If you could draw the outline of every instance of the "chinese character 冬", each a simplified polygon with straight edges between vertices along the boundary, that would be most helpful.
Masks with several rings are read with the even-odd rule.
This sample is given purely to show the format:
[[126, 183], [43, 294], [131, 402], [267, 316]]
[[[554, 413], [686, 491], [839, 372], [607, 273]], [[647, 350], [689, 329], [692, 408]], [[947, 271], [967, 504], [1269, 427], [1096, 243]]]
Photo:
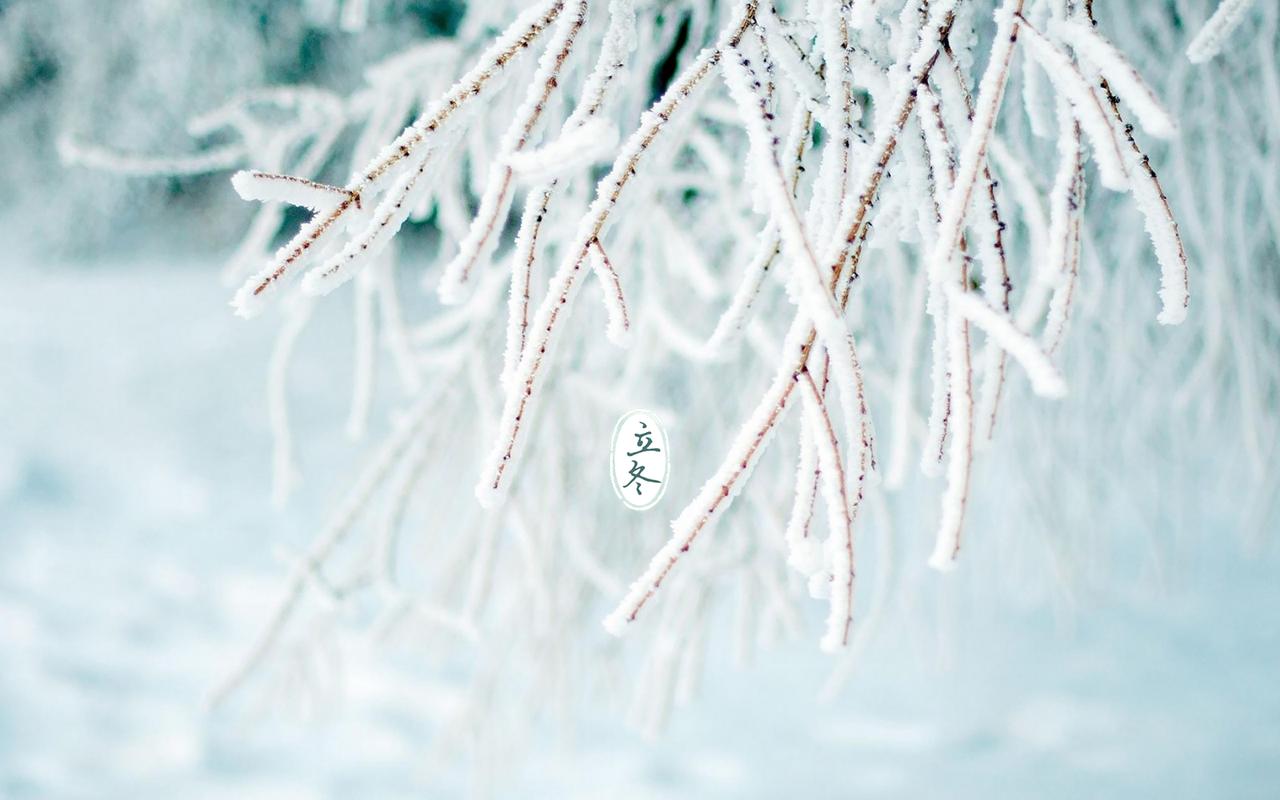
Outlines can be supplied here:
[[660, 480], [649, 478], [644, 475], [644, 466], [639, 464], [633, 457], [631, 463], [632, 465], [629, 472], [630, 480], [621, 488], [625, 489], [635, 484], [637, 496], [642, 496], [642, 488], [643, 484], [638, 482], [660, 483]]

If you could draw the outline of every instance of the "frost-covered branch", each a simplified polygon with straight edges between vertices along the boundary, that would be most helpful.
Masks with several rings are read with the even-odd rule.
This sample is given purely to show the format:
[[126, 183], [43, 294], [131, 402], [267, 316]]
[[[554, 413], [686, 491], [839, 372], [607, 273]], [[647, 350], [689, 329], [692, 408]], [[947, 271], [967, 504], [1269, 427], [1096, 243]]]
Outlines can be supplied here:
[[[1072, 378], [1068, 330], [1090, 314], [1130, 318], [1154, 280], [1135, 261], [1159, 264], [1159, 323], [1181, 322], [1189, 310], [1189, 254], [1212, 255], [1213, 232], [1242, 215], [1196, 213], [1190, 136], [1213, 139], [1166, 91], [1149, 35], [1095, 23], [1088, 3], [1048, 0], [900, 0], [659, 4], [635, 0], [473, 3], [456, 40], [423, 43], [365, 71], [365, 85], [346, 98], [296, 86], [245, 94], [193, 123], [203, 149], [174, 160], [126, 156], [67, 140], [67, 160], [136, 174], [229, 171], [239, 196], [260, 203], [232, 262], [237, 313], [248, 317], [279, 304], [285, 314], [269, 370], [268, 403], [280, 500], [297, 475], [289, 403], [290, 360], [331, 293], [353, 282], [352, 434], [379, 428], [378, 408], [410, 409], [294, 574], [264, 632], [217, 696], [239, 689], [288, 642], [311, 599], [342, 606], [345, 589], [372, 586], [380, 637], [414, 626], [462, 638], [492, 665], [514, 653], [563, 663], [600, 644], [579, 630], [611, 603], [604, 627], [616, 634], [634, 629], [652, 645], [635, 694], [642, 719], [657, 722], [693, 688], [726, 585], [740, 598], [733, 637], [802, 630], [801, 597], [827, 601], [823, 649], [858, 643], [867, 613], [854, 614], [854, 574], [871, 575], [879, 605], [887, 594], [886, 494], [944, 472], [931, 555], [905, 537], [892, 548], [943, 569], [956, 566], [971, 500], [984, 489], [973, 464], [994, 432], [997, 409], [1027, 394], [1061, 398]], [[618, 416], [645, 406], [672, 424], [671, 530], [618, 510], [597, 450]], [[1185, 359], [1149, 359], [1195, 393], [1235, 354], [1239, 322], [1216, 310]], [[1208, 187], [1275, 222], [1280, 192], [1242, 169], [1234, 153], [1211, 153], [1219, 167]], [[1248, 101], [1223, 99], [1239, 132], [1250, 163], [1263, 163], [1277, 132]], [[1208, 59], [1250, 5], [1226, 0], [1191, 49]], [[1092, 219], [1123, 204], [1141, 213], [1152, 255]], [[1276, 369], [1242, 369], [1244, 416], [1260, 426]], [[272, 256], [289, 205], [313, 214]], [[1206, 274], [1206, 291], [1242, 302], [1239, 280]], [[577, 302], [588, 271], [604, 302]], [[1240, 237], [1265, 250], [1275, 223]], [[431, 541], [414, 562], [402, 549], [412, 537]], [[388, 382], [377, 377], [384, 352], [395, 367]], [[350, 2], [348, 20], [357, 28], [364, 6]], [[1159, 21], [1144, 5], [1131, 24]]]

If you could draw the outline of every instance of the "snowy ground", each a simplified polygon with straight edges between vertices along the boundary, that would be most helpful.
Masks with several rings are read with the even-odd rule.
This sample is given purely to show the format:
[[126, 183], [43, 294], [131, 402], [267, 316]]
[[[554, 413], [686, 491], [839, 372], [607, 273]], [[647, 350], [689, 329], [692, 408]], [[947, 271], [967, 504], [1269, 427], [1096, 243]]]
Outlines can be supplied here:
[[[308, 447], [301, 455], [315, 475], [293, 513], [279, 515], [269, 508], [263, 382], [271, 326], [233, 320], [211, 270], [8, 270], [0, 311], [0, 798], [455, 797], [474, 785], [463, 764], [425, 758], [433, 714], [455, 703], [457, 688], [416, 668], [413, 660], [361, 649], [347, 655], [342, 702], [309, 715], [268, 709], [252, 714], [205, 716], [203, 694], [246, 642], [284, 574], [272, 549], [305, 541], [317, 516], [307, 509], [349, 478], [350, 451], [340, 440]], [[889, 626], [848, 690], [830, 705], [814, 699], [826, 663], [810, 642], [793, 643], [741, 669], [718, 663], [698, 700], [677, 714], [666, 736], [652, 743], [601, 713], [567, 737], [559, 727], [546, 731], [515, 778], [495, 783], [498, 796], [648, 798], [900, 797], [1276, 797], [1280, 787], [1280, 558], [1273, 543], [1251, 552], [1226, 524], [1190, 539], [1160, 592], [1123, 583], [1059, 607], [1011, 605], [999, 592], [969, 592], [940, 648], [916, 629]], [[348, 389], [320, 364], [346, 356], [341, 335], [304, 353], [297, 385], [315, 416], [340, 415]]]

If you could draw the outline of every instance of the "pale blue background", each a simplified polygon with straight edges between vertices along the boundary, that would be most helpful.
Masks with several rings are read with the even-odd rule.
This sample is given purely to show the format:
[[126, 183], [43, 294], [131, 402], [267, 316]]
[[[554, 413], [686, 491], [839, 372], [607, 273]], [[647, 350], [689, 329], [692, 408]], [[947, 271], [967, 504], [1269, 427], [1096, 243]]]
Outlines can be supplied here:
[[[309, 482], [286, 514], [271, 509], [264, 381], [273, 326], [232, 319], [216, 263], [248, 213], [226, 189], [225, 176], [157, 183], [61, 170], [52, 155], [59, 130], [156, 148], [180, 139], [182, 121], [239, 86], [305, 78], [342, 88], [350, 69], [422, 32], [448, 29], [448, 3], [397, 2], [363, 39], [345, 38], [301, 17], [296, 2], [199, 3], [201, 28], [132, 40], [128, 24], [102, 28], [104, 9], [122, 18], [156, 2], [0, 1], [0, 488], [0, 798], [356, 798], [459, 797], [474, 789], [512, 798], [972, 797], [977, 798], [1270, 798], [1280, 796], [1280, 563], [1269, 478], [1245, 470], [1229, 411], [1191, 446], [1173, 441], [1186, 422], [1171, 409], [1167, 435], [1120, 469], [1124, 481], [1105, 497], [1071, 494], [1063, 546], [1084, 569], [1064, 579], [1041, 558], [1047, 535], [1022, 508], [1002, 509], [998, 491], [975, 503], [965, 564], [956, 576], [911, 580], [847, 690], [830, 704], [816, 700], [829, 663], [811, 641], [789, 642], [743, 666], [713, 651], [703, 691], [656, 742], [625, 726], [617, 709], [582, 707], [577, 725], [548, 721], [498, 769], [469, 767], [467, 744], [441, 752], [433, 720], [457, 702], [461, 681], [426, 669], [411, 650], [369, 649], [348, 659], [338, 693], [320, 711], [271, 707], [207, 716], [203, 697], [255, 633], [286, 572], [275, 551], [305, 544], [362, 452], [339, 435], [349, 389], [341, 364], [349, 363], [349, 297], [326, 304], [291, 377]], [[240, 61], [154, 93], [156, 72], [198, 62], [191, 47], [236, 41]], [[1074, 476], [1114, 462], [1113, 442], [1085, 436], [1054, 454]], [[1089, 398], [1073, 395], [1059, 412], [1064, 426], [1090, 411]], [[986, 478], [1019, 475], [1018, 461], [996, 455]], [[910, 524], [911, 507], [936, 500], [906, 496], [905, 542], [928, 532]], [[393, 24], [390, 12], [408, 9], [417, 27]], [[1107, 413], [1122, 408], [1121, 397], [1092, 398]]]

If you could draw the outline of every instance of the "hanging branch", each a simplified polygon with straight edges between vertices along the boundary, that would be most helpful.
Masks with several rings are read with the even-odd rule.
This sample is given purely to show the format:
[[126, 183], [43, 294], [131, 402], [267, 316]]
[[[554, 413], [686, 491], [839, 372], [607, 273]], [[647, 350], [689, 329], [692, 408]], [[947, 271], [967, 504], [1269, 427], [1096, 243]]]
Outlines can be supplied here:
[[[233, 301], [238, 315], [249, 317], [261, 311], [263, 295], [296, 267], [319, 258], [342, 231], [349, 213], [366, 205], [386, 187], [389, 181], [399, 178], [390, 209], [380, 205], [375, 222], [360, 237], [366, 253], [371, 240], [383, 243], [395, 232], [412, 207], [403, 201], [429, 162], [418, 152], [432, 145], [458, 111], [493, 89], [496, 78], [504, 74], [504, 68], [534, 41], [559, 15], [563, 7], [563, 0], [551, 0], [528, 10], [517, 19], [480, 58], [475, 67], [376, 158], [358, 179], [347, 186], [348, 197], [327, 213], [319, 215], [278, 251], [274, 261], [244, 284]], [[351, 266], [343, 271], [340, 261], [323, 265], [312, 285], [313, 292], [326, 293], [352, 276], [356, 265], [354, 251], [339, 256]], [[428, 151], [427, 156], [439, 151], [438, 147]], [[411, 165], [406, 174], [404, 167], [406, 162]]]
[[[543, 223], [549, 213], [552, 198], [557, 188], [557, 179], [553, 179], [530, 190], [527, 196], [513, 252], [505, 348], [501, 378], [502, 387], [509, 390], [513, 373], [525, 350], [529, 326], [530, 284]], [[609, 22], [594, 68], [585, 80], [581, 99], [562, 126], [560, 140], [573, 136], [590, 127], [603, 107], [611, 87], [616, 87], [623, 76], [635, 29], [634, 0], [611, 0]]]
[[524, 149], [555, 88], [578, 35], [586, 20], [587, 0], [577, 0], [569, 13], [558, 21], [556, 34], [547, 45], [525, 99], [504, 139], [493, 165], [478, 210], [457, 255], [444, 269], [439, 288], [441, 299], [447, 303], [456, 303], [477, 262], [486, 256], [496, 242], [496, 232], [507, 214], [512, 196], [513, 171], [511, 160]]
[[827, 513], [834, 544], [830, 576], [830, 610], [826, 632], [820, 644], [824, 650], [831, 651], [847, 644], [853, 616], [852, 607], [855, 572], [854, 561], [853, 503], [847, 493], [848, 483], [840, 454], [841, 446], [821, 393], [807, 369], [801, 377], [806, 416], [816, 444], [817, 460], [822, 469], [822, 490], [827, 503]]
[[736, 43], [749, 26], [754, 7], [748, 4], [725, 30], [721, 46], [704, 50], [681, 74], [643, 117], [641, 125], [624, 145], [609, 174], [599, 182], [594, 203], [578, 225], [578, 231], [563, 260], [536, 315], [531, 335], [514, 371], [506, 395], [496, 442], [485, 462], [475, 493], [483, 506], [494, 507], [505, 490], [508, 473], [517, 457], [526, 426], [526, 421], [549, 349], [553, 344], [558, 319], [578, 289], [577, 278], [593, 242], [599, 238], [612, 211], [633, 176], [640, 161], [699, 83], [721, 59], [723, 47]]
[[[816, 338], [816, 332], [801, 315], [792, 324], [782, 348], [782, 365], [734, 440], [719, 468], [672, 523], [673, 535], [658, 552], [615, 609], [605, 618], [604, 627], [619, 636], [639, 613], [702, 530], [721, 517], [757, 463], [784, 412]], [[916, 99], [916, 88], [927, 79], [952, 20], [950, 12], [953, 3], [943, 2], [935, 5], [935, 18], [941, 20], [924, 35], [896, 89], [891, 107], [897, 112], [886, 115], [873, 140], [872, 151], [878, 154], [859, 183], [864, 189], [854, 196], [858, 203], [847, 204], [836, 230], [846, 232], [832, 249], [836, 252], [822, 262], [836, 264], [832, 271], [840, 274], [847, 263], [850, 270], [860, 251], [855, 245], [860, 244], [869, 226], [867, 218], [882, 179]], [[786, 355], [796, 354], [794, 361]]]
[[1130, 189], [1161, 267], [1161, 288], [1159, 293], [1163, 307], [1156, 320], [1162, 324], [1180, 324], [1185, 319], [1190, 297], [1188, 262], [1180, 233], [1167, 198], [1149, 158], [1139, 146], [1133, 134], [1133, 126], [1127, 123], [1120, 107], [1121, 99], [1128, 103], [1146, 130], [1159, 138], [1169, 138], [1176, 134], [1176, 126], [1134, 67], [1093, 29], [1096, 24], [1091, 18], [1088, 24], [1076, 21], [1063, 25], [1068, 39], [1082, 56], [1091, 60], [1101, 73], [1098, 80], [1102, 95], [1107, 99], [1113, 124], [1128, 142], [1128, 171], [1132, 178]]
[[1071, 105], [1074, 115], [1091, 143], [1102, 184], [1109, 189], [1120, 191], [1128, 188], [1129, 180], [1121, 148], [1101, 103], [1090, 87], [1089, 83], [1077, 65], [1057, 46], [1019, 15], [1018, 21], [1022, 25], [1029, 50], [1045, 70], [1057, 90]]
[[608, 319], [607, 335], [614, 344], [624, 347], [630, 332], [630, 318], [620, 279], [599, 240], [592, 241], [590, 256], [593, 269], [602, 283], [602, 288]]

